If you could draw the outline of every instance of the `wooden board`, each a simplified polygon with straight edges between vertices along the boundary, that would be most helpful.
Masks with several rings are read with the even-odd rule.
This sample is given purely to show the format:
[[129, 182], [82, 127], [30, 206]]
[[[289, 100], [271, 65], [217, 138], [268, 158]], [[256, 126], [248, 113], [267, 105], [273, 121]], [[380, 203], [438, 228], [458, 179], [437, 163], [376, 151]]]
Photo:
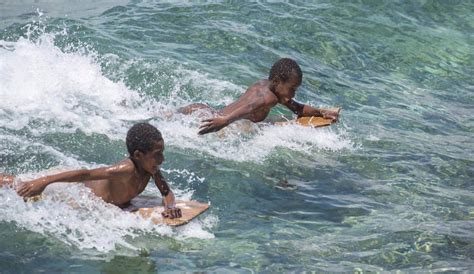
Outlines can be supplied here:
[[[154, 197], [144, 196], [140, 196], [133, 199], [128, 207], [123, 208], [123, 210], [137, 214], [146, 219], [150, 219], [155, 224], [165, 224], [171, 226], [180, 226], [186, 224], [204, 212], [209, 208], [209, 204], [199, 202], [194, 200], [188, 201], [184, 201], [176, 200], [176, 206], [181, 209], [182, 217], [173, 219], [167, 218], [163, 218], [161, 214], [164, 210], [161, 199]], [[44, 195], [40, 194], [32, 197], [25, 197], [23, 198], [25, 202], [36, 202], [42, 199]]]
[[194, 200], [186, 201], [176, 200], [176, 206], [181, 209], [182, 217], [173, 219], [167, 218], [163, 218], [161, 214], [164, 210], [164, 209], [161, 203], [161, 199], [154, 197], [143, 196], [139, 196], [131, 201], [131, 205], [124, 209], [124, 210], [138, 214], [142, 217], [146, 219], [151, 219], [152, 222], [156, 224], [165, 224], [171, 226], [179, 226], [184, 225], [190, 222], [190, 221], [204, 212], [209, 208], [209, 204], [199, 202]]
[[312, 127], [320, 127], [332, 125], [333, 121], [332, 119], [326, 119], [321, 117], [317, 117], [313, 116], [314, 117], [303, 117], [293, 120], [281, 122], [276, 122], [276, 124], [281, 126], [285, 125], [296, 124], [303, 126]]
[[[327, 119], [320, 117], [313, 116], [311, 117], [303, 117], [293, 120], [281, 122], [276, 122], [277, 125], [287, 125], [295, 123], [302, 126], [315, 127], [319, 127], [328, 126], [335, 122], [331, 119]], [[333, 108], [331, 109], [327, 109], [329, 110], [336, 111], [339, 113], [341, 109], [339, 108]]]

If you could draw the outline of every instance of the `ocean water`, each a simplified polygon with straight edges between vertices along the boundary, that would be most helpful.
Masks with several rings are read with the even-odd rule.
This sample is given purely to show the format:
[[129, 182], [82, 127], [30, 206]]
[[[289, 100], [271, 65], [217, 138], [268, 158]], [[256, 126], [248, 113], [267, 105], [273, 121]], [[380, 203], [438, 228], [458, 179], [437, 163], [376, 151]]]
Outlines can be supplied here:
[[[126, 156], [124, 137], [131, 124], [148, 120], [162, 131], [166, 144], [164, 174], [179, 198], [210, 202], [210, 210], [185, 227], [175, 228], [157, 226], [101, 201], [80, 185], [59, 183], [47, 188], [45, 200], [27, 204], [10, 189], [0, 189], [0, 273], [79, 273], [230, 272], [378, 272], [399, 270], [409, 272], [474, 272], [474, 4], [470, 1], [335, 1], [226, 3], [198, 1], [193, 3], [169, 1], [15, 1], [9, 0], [0, 2], [0, 172], [15, 174], [24, 179], [72, 168], [91, 168], [114, 163]], [[173, 113], [176, 108], [194, 102], [205, 102], [218, 108], [234, 100], [252, 83], [267, 76], [272, 63], [283, 56], [296, 59], [305, 74], [295, 99], [319, 107], [342, 106], [340, 122], [330, 127], [317, 129], [296, 126], [256, 125], [247, 133], [232, 125], [224, 134], [197, 135], [200, 118]], [[273, 108], [269, 118], [292, 117], [287, 108]], [[160, 196], [152, 183], [143, 194]]]

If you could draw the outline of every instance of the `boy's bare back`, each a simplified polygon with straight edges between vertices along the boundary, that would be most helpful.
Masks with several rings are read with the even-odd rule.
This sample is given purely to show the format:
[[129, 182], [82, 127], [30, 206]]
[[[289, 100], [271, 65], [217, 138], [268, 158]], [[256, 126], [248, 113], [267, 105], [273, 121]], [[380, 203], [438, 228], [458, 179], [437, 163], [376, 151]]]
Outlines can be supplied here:
[[272, 107], [274, 107], [278, 102], [278, 97], [269, 89], [270, 81], [268, 80], [260, 80], [248, 88], [244, 94], [236, 101], [230, 104], [224, 108], [219, 112], [220, 115], [225, 116], [229, 115], [240, 108], [247, 108], [251, 109], [251, 112], [242, 116], [241, 119], [247, 119], [255, 123], [263, 121], [268, 115]]
[[85, 181], [85, 186], [91, 189], [94, 194], [102, 198], [106, 202], [119, 206], [126, 205], [132, 199], [139, 195], [146, 187], [151, 177], [149, 174], [139, 174], [136, 169], [133, 163], [130, 159], [126, 159], [105, 169], [105, 172], [115, 173], [118, 175], [108, 179]]
[[[299, 117], [305, 117], [316, 116], [337, 121], [340, 112], [324, 109], [319, 109], [298, 102], [293, 99], [297, 89], [301, 85], [302, 79], [302, 73], [301, 69], [295, 61], [288, 58], [282, 58], [273, 65], [268, 79], [260, 80], [248, 88], [245, 93], [232, 103], [220, 110], [214, 112], [215, 116], [212, 118], [203, 120], [198, 134], [205, 134], [217, 131], [240, 119], [246, 119], [256, 123], [264, 120], [268, 115], [272, 107], [279, 103], [285, 106]], [[178, 111], [184, 114], [189, 114], [198, 109], [211, 108], [205, 104], [197, 103], [179, 109]]]
[[[164, 141], [159, 131], [151, 125], [146, 123], [138, 123], [128, 131], [126, 141], [130, 157], [111, 166], [93, 169], [85, 169], [68, 171], [46, 176], [26, 182], [22, 183], [15, 189], [20, 196], [29, 197], [41, 194], [48, 185], [57, 182], [80, 182], [85, 184], [85, 186], [90, 188], [95, 195], [101, 198], [106, 202], [119, 206], [125, 206], [134, 198], [140, 194], [146, 187], [152, 177], [156, 185], [163, 197], [163, 204], [166, 210], [161, 214], [165, 217], [176, 218], [181, 216], [181, 210], [175, 206], [175, 197], [162, 175], [160, 170], [160, 166], [164, 160]], [[5, 184], [12, 185], [14, 177], [0, 174], [0, 186]]]

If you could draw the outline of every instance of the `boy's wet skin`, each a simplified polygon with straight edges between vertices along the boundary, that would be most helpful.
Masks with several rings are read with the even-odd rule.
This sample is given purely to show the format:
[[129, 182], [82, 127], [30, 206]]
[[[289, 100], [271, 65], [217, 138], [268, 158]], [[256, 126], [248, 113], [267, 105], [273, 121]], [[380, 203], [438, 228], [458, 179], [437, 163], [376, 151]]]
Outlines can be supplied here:
[[[83, 182], [96, 196], [100, 197], [106, 202], [122, 207], [126, 206], [130, 201], [144, 191], [150, 179], [153, 178], [163, 197], [163, 202], [165, 209], [162, 216], [172, 218], [181, 217], [181, 210], [175, 207], [175, 198], [173, 193], [168, 186], [160, 171], [159, 166], [164, 162], [164, 141], [160, 134], [158, 139], [150, 142], [146, 153], [134, 148], [130, 158], [121, 161], [111, 166], [89, 170], [76, 170], [64, 172], [44, 177], [23, 183], [18, 186], [17, 192], [20, 196], [29, 197], [41, 194], [48, 185], [55, 182]], [[0, 175], [0, 185], [5, 184], [10, 185], [13, 181], [13, 176]], [[139, 136], [133, 136], [133, 139], [138, 140], [143, 138]]]
[[[243, 95], [236, 101], [225, 107], [221, 110], [216, 111], [216, 117], [203, 120], [198, 134], [205, 134], [218, 131], [233, 122], [240, 119], [246, 119], [256, 123], [264, 120], [268, 115], [272, 107], [279, 103], [285, 106], [300, 117], [317, 116], [327, 118], [336, 121], [339, 115], [337, 111], [313, 108], [313, 107], [299, 103], [293, 100], [297, 89], [300, 85], [302, 80], [302, 73], [295, 61], [287, 58], [283, 58], [276, 62], [273, 66], [271, 70], [269, 79], [261, 80], [249, 87]], [[196, 110], [210, 107], [204, 104], [193, 104], [177, 110], [185, 114], [189, 114]]]
[[164, 159], [163, 153], [164, 147], [164, 142], [162, 140], [158, 142], [154, 142], [152, 150], [148, 153], [145, 154], [145, 158], [138, 156], [135, 157], [136, 161], [141, 161], [141, 163], [137, 163], [137, 168], [135, 168], [134, 163], [131, 159], [126, 159], [108, 168], [106, 172], [115, 173], [122, 171], [124, 176], [119, 176], [106, 180], [86, 181], [85, 186], [89, 187], [93, 193], [100, 197], [105, 201], [119, 206], [123, 206], [129, 203], [130, 200], [143, 192], [152, 176], [159, 176], [159, 178], [155, 178], [155, 183], [158, 185], [157, 181], [161, 183], [162, 178], [159, 168]]

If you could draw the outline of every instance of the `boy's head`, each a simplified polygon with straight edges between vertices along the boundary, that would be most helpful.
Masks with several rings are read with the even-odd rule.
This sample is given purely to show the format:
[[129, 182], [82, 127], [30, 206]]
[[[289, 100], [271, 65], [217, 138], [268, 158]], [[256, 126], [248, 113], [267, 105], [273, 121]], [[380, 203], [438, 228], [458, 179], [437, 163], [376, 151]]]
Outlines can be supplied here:
[[271, 86], [272, 90], [278, 97], [280, 102], [284, 103], [288, 101], [294, 97], [296, 89], [301, 85], [302, 81], [302, 73], [301, 69], [297, 63], [293, 60], [289, 58], [282, 58], [273, 64], [270, 71], [269, 78], [271, 82]]
[[164, 141], [160, 132], [157, 128], [147, 123], [139, 123], [132, 126], [127, 133], [126, 142], [127, 148], [131, 158], [133, 159], [135, 164], [138, 165], [146, 171], [150, 173], [155, 173], [156, 169], [164, 160], [163, 152], [164, 150]]

